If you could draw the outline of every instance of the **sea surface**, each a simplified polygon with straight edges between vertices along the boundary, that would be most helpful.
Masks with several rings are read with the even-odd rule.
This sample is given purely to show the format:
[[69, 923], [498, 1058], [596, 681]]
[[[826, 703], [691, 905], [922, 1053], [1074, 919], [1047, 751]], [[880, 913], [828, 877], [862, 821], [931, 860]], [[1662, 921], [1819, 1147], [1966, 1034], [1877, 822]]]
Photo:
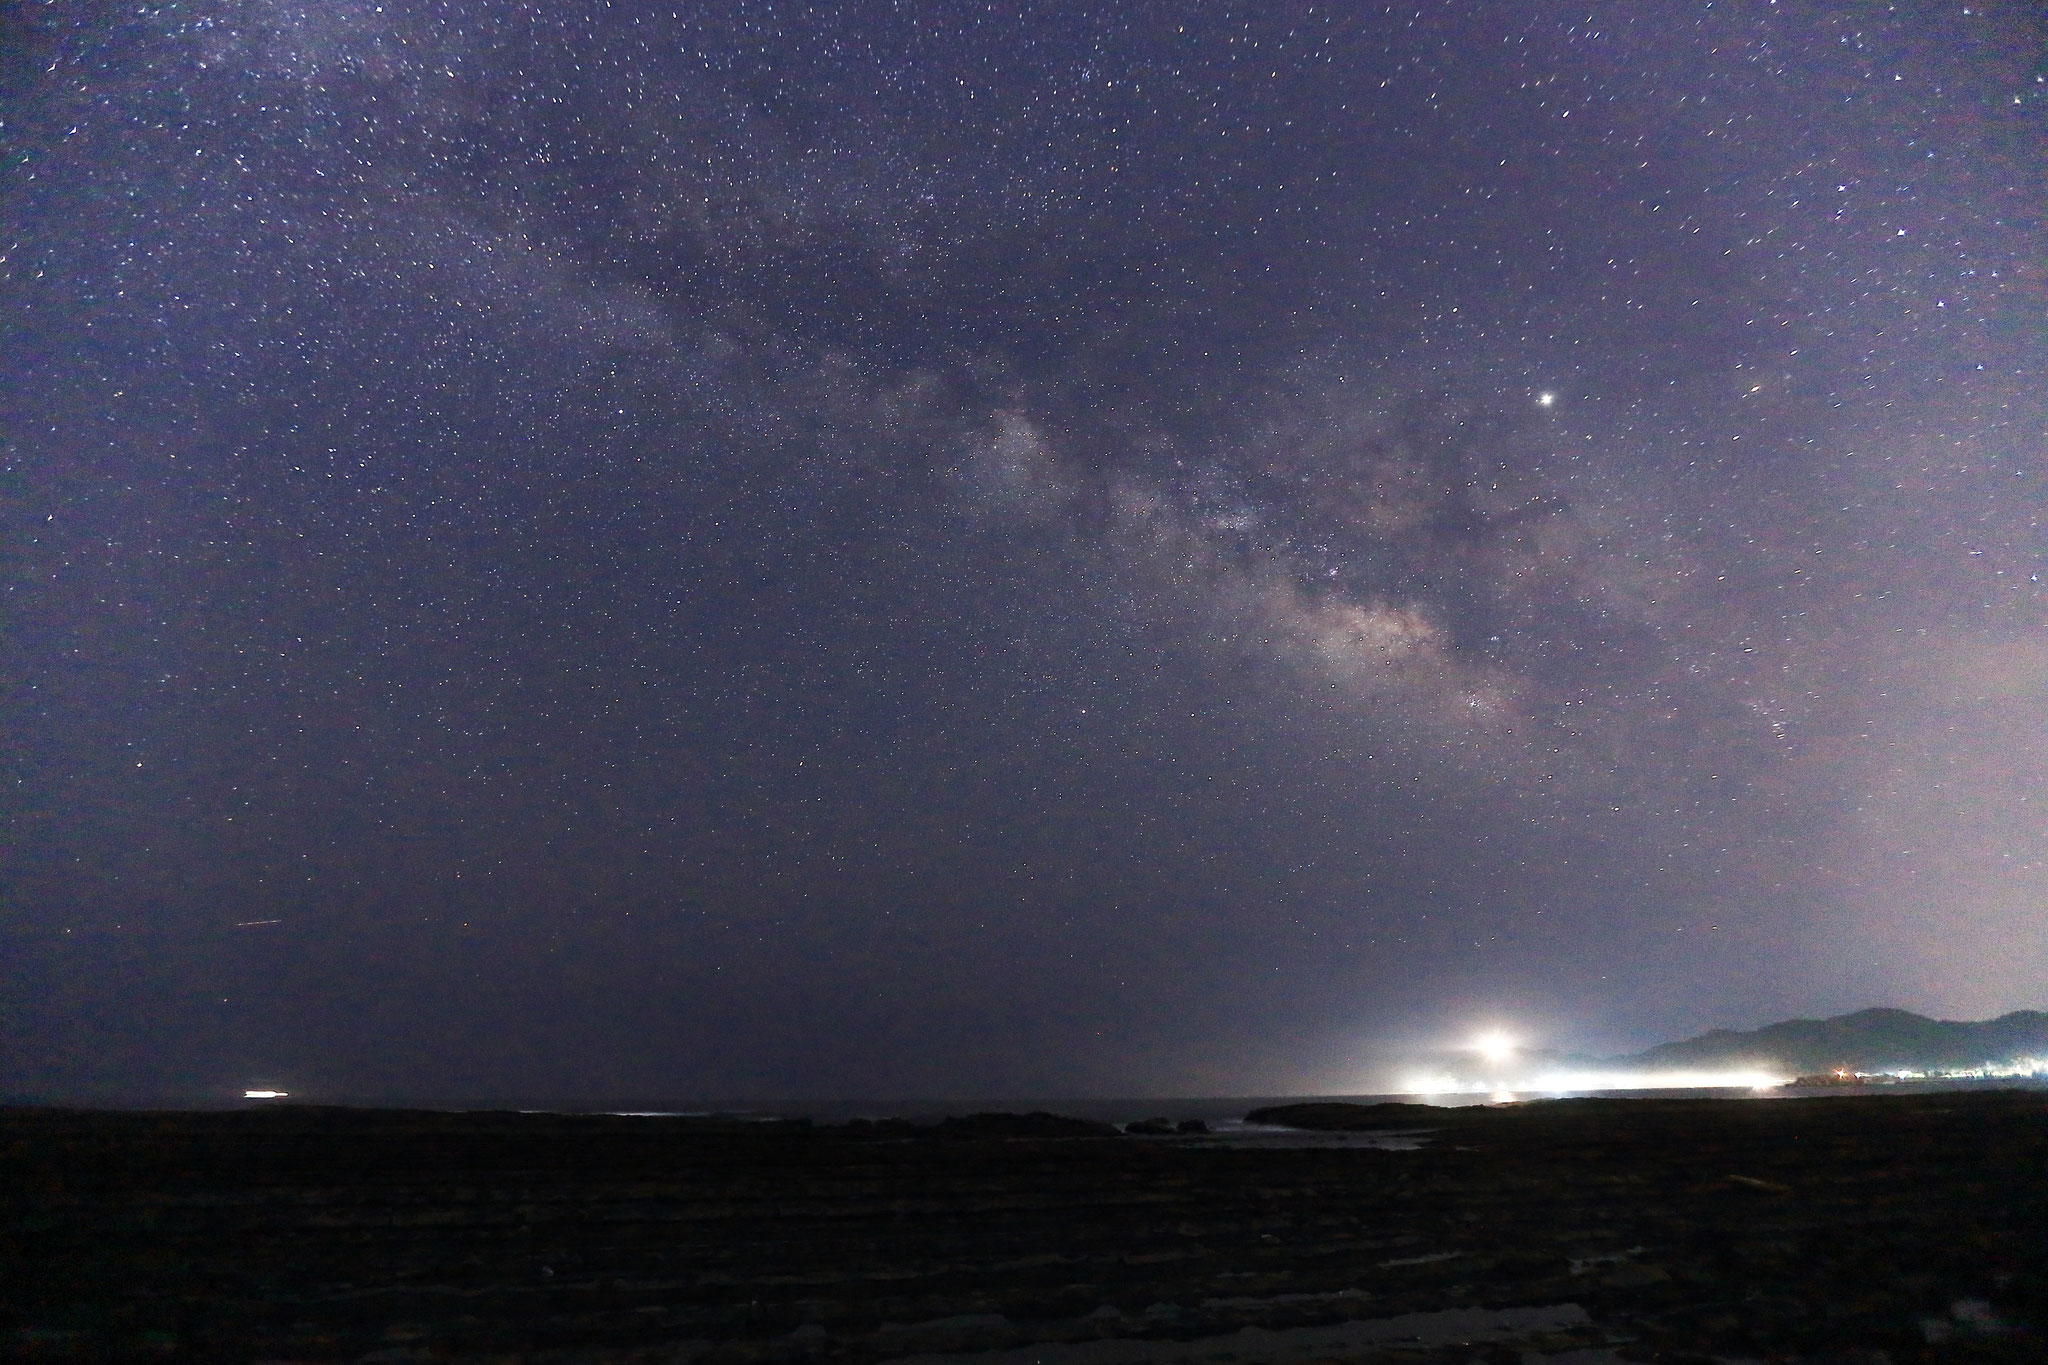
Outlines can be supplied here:
[[1219, 1136], [1274, 1139], [1297, 1131], [1244, 1123], [1245, 1114], [1260, 1108], [1313, 1102], [1398, 1103], [1448, 1108], [1501, 1103], [1528, 1103], [1567, 1098], [1660, 1099], [1720, 1098], [1762, 1100], [1806, 1097], [2010, 1090], [2048, 1090], [2048, 1076], [1906, 1081], [1852, 1086], [1701, 1088], [1432, 1094], [1348, 1094], [1197, 1097], [1025, 1097], [791, 1100], [627, 1098], [523, 1099], [346, 1094], [300, 1089], [267, 1100], [216, 1091], [107, 1100], [65, 1099], [23, 1094], [0, 1095], [0, 1104], [119, 1110], [199, 1111], [306, 1105], [458, 1112], [495, 1111], [663, 1116], [715, 1115], [766, 1120], [801, 1118], [824, 1124], [895, 1118], [921, 1123], [980, 1112], [1048, 1112], [1123, 1125], [1145, 1119], [1202, 1120]]
[[804, 1118], [825, 1124], [894, 1118], [929, 1124], [949, 1116], [986, 1112], [1047, 1112], [1123, 1125], [1145, 1119], [1202, 1120], [1215, 1137], [1279, 1145], [1301, 1139], [1300, 1131], [1245, 1122], [1245, 1115], [1258, 1109], [1300, 1103], [1412, 1104], [1446, 1108], [1576, 1098], [1641, 1099], [1737, 1099], [1756, 1100], [2023, 1089], [2048, 1090], [2048, 1076], [1904, 1081], [1865, 1085], [1689, 1088], [1555, 1092], [1511, 1092], [1427, 1095], [1377, 1094], [1153, 1098], [1024, 1098], [800, 1101], [693, 1106], [675, 1109], [607, 1108], [610, 1113], [727, 1115], [757, 1117], [763, 1120]]

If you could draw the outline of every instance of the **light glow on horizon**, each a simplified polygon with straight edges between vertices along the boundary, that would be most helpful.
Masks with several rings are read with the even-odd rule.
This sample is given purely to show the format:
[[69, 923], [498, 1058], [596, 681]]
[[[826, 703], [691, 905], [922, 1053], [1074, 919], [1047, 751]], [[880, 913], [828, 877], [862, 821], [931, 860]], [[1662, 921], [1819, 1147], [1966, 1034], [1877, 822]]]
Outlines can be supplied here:
[[251, 1089], [244, 1092], [244, 1099], [274, 1099], [288, 1097], [288, 1093], [280, 1090], [258, 1089]]
[[1484, 1094], [1499, 1098], [1516, 1094], [1561, 1094], [1578, 1092], [1674, 1089], [1770, 1089], [1787, 1083], [1791, 1078], [1756, 1070], [1699, 1071], [1552, 1070], [1521, 1078], [1508, 1086], [1499, 1081], [1487, 1082], [1462, 1079], [1446, 1074], [1418, 1074], [1403, 1078], [1399, 1093], [1414, 1095], [1453, 1095]]
[[1896, 1069], [1881, 1071], [1868, 1071], [1835, 1068], [1829, 1073], [1843, 1079], [1888, 1081], [2041, 1078], [2048, 1075], [2048, 1057], [2018, 1057], [1999, 1062], [1982, 1062], [1968, 1066], [1922, 1070]]
[[1501, 1065], [1512, 1059], [1517, 1049], [1516, 1041], [1505, 1032], [1493, 1030], [1479, 1036], [1472, 1042], [1472, 1047], [1489, 1065]]

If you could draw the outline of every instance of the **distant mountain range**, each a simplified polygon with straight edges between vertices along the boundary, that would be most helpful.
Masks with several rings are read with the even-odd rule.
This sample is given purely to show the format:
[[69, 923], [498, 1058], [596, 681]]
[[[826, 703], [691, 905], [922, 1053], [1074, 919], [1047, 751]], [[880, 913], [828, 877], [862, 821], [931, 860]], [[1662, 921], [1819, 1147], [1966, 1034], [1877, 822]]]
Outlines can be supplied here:
[[1896, 1008], [1873, 1008], [1829, 1019], [1781, 1021], [1750, 1032], [1718, 1030], [1684, 1041], [1669, 1043], [1608, 1063], [1647, 1070], [1729, 1070], [1755, 1066], [1789, 1075], [1822, 1073], [1839, 1068], [1865, 1072], [1960, 1069], [2009, 1063], [2025, 1058], [2048, 1058], [2048, 1011], [2018, 1011], [1984, 1022], [1941, 1021]]

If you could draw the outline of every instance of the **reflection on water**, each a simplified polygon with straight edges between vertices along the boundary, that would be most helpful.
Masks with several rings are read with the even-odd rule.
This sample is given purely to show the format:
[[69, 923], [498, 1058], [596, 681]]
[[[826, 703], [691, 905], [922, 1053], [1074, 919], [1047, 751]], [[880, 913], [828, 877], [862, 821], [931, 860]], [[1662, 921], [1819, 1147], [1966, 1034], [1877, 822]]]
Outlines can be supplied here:
[[1416, 1150], [1425, 1145], [1432, 1130], [1418, 1129], [1321, 1132], [1250, 1123], [1240, 1119], [1223, 1119], [1212, 1122], [1209, 1133], [1175, 1140], [1195, 1145], [1269, 1150], [1310, 1148], [1331, 1149], [1353, 1148], [1400, 1151]]

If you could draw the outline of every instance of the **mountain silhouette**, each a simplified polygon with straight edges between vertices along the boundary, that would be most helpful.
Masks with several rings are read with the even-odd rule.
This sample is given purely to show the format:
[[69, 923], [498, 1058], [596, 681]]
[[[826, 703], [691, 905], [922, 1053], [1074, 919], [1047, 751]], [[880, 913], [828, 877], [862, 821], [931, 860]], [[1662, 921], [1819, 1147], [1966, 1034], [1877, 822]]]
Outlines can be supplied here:
[[1613, 1059], [1610, 1064], [1653, 1070], [1731, 1069], [1751, 1065], [1802, 1075], [1841, 1069], [1864, 1072], [1959, 1069], [2009, 1064], [2027, 1058], [2048, 1058], [2048, 1012], [2021, 1010], [1982, 1022], [1937, 1020], [1897, 1008], [1872, 1008], [1828, 1019], [1782, 1021], [1748, 1032], [1720, 1029], [1683, 1041], [1663, 1044], [1632, 1056]]

